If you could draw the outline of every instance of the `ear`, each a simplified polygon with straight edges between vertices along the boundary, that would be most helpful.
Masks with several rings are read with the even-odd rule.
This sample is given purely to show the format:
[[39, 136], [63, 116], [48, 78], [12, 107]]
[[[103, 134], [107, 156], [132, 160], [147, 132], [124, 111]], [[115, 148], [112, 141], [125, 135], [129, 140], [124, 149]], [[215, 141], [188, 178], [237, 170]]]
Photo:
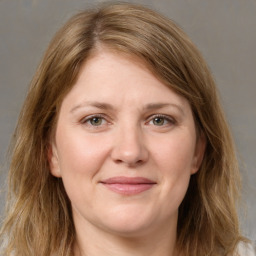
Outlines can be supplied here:
[[61, 177], [61, 174], [60, 169], [58, 156], [57, 149], [55, 143], [50, 143], [48, 149], [47, 153], [48, 161], [50, 169], [51, 174], [56, 177]]
[[200, 132], [199, 136], [198, 136], [196, 145], [194, 157], [191, 172], [191, 174], [195, 174], [199, 169], [203, 160], [206, 146], [206, 137], [204, 133], [202, 132]]

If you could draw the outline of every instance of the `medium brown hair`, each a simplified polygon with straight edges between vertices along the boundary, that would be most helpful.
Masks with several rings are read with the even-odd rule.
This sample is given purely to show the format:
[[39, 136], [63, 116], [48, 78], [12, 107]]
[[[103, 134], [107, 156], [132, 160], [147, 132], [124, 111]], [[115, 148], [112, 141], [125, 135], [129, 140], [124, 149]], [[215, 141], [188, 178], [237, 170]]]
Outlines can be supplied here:
[[9, 186], [8, 211], [1, 235], [2, 242], [7, 237], [3, 255], [35, 256], [47, 256], [51, 255], [65, 256], [72, 255], [72, 246], [75, 238], [75, 234], [70, 203], [61, 180], [50, 174], [47, 158], [47, 151], [50, 139], [57, 121], [58, 112], [63, 99], [75, 83], [81, 66], [100, 46], [125, 54], [135, 56], [142, 60], [157, 77], [173, 90], [187, 99], [191, 105], [198, 131], [204, 135], [207, 141], [206, 151], [200, 170], [192, 176], [188, 190], [179, 210], [177, 237], [177, 245], [185, 256], [212, 255], [228, 255], [234, 253], [238, 243], [242, 239], [240, 235], [236, 206], [240, 184], [238, 165], [231, 136], [219, 102], [214, 81], [202, 57], [192, 42], [174, 22], [140, 5], [124, 4], [108, 4], [92, 10], [86, 10], [72, 17], [56, 35], [50, 44], [32, 82], [18, 122], [13, 141], [12, 159], [9, 174]]

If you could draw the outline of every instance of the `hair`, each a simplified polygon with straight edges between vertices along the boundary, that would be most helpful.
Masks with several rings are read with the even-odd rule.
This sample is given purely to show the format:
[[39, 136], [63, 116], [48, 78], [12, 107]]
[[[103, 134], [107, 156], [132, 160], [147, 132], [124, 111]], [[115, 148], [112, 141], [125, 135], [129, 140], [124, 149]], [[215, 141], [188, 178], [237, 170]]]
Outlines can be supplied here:
[[221, 107], [215, 83], [207, 66], [201, 55], [185, 33], [171, 20], [145, 7], [126, 3], [106, 4], [91, 10], [86, 10], [72, 17], [57, 33], [51, 42], [32, 81], [13, 137], [11, 161], [9, 173], [9, 188], [7, 212], [1, 234], [2, 244], [4, 244], [3, 255], [36, 256], [71, 256], [75, 233], [70, 202], [67, 196], [61, 179], [53, 177], [50, 173], [47, 155], [50, 140], [55, 128], [60, 107], [63, 99], [74, 85], [81, 67], [100, 47], [137, 57], [144, 62], [151, 71], [172, 90], [186, 98], [190, 104], [198, 131], [205, 136], [207, 143], [204, 158], [199, 171], [191, 177], [187, 193], [179, 208], [177, 236], [177, 245], [185, 256], [210, 255], [233, 255], [239, 242], [245, 239], [240, 234], [236, 208], [240, 189], [240, 176], [234, 147], [230, 132]]

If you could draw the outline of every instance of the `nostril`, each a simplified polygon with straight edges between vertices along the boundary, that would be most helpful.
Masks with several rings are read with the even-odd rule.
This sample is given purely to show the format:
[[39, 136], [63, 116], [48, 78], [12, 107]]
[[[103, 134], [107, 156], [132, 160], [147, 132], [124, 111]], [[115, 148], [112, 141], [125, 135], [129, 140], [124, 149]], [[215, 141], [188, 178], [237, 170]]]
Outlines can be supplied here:
[[119, 159], [116, 159], [115, 162], [118, 163], [122, 163], [123, 161]]
[[136, 132], [137, 131], [135, 128], [134, 130], [129, 132], [128, 134], [126, 131], [125, 136], [121, 131], [118, 137], [117, 136], [115, 142], [111, 151], [111, 157], [114, 162], [118, 164], [122, 163], [128, 166], [135, 166], [143, 164], [148, 158], [148, 151], [146, 146], [143, 141]]
[[137, 161], [126, 161], [119, 159], [114, 159], [114, 162], [117, 164], [124, 164], [128, 166], [129, 167], [136, 167], [141, 165], [146, 161], [141, 160], [141, 159]]

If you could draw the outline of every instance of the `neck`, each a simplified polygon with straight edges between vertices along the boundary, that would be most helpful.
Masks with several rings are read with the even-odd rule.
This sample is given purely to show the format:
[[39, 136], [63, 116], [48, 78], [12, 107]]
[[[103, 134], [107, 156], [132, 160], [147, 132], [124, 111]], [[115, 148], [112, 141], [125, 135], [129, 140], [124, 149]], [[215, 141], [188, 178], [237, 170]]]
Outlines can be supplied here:
[[179, 255], [175, 247], [176, 241], [176, 226], [171, 228], [162, 227], [158, 230], [154, 230], [154, 232], [147, 232], [147, 234], [136, 236], [122, 236], [119, 234], [112, 234], [101, 230], [97, 230], [92, 226], [86, 224], [86, 230], [78, 229], [76, 241], [74, 247], [74, 256], [96, 256], [100, 255], [109, 256], [129, 256], [127, 255], [140, 256], [148, 255], [155, 256], [177, 256]]

